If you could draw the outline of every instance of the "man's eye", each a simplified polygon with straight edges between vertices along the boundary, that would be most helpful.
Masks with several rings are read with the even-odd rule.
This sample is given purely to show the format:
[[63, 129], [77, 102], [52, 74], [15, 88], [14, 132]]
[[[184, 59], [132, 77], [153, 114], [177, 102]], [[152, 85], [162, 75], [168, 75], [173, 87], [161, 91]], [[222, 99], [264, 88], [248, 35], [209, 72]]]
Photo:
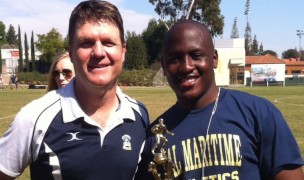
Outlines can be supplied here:
[[102, 42], [103, 45], [107, 47], [111, 47], [115, 46], [115, 43], [108, 41], [104, 41], [106, 42]]
[[81, 42], [80, 45], [82, 48], [88, 48], [94, 46], [94, 43], [90, 41], [83, 41], [85, 42]]
[[167, 58], [166, 61], [168, 64], [174, 64], [180, 61], [179, 60], [177, 57], [170, 57], [172, 58]]
[[192, 59], [195, 60], [199, 60], [202, 56], [203, 55], [199, 53], [195, 53], [191, 55]]

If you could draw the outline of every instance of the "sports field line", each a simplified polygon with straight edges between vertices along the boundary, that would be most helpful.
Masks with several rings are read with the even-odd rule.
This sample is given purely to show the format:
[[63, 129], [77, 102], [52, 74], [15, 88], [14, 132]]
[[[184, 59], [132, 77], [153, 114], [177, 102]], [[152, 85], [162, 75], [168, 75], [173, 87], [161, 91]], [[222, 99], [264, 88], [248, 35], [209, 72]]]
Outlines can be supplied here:
[[300, 106], [304, 106], [304, 104], [300, 104], [288, 103], [281, 101], [285, 99], [292, 98], [290, 97], [285, 97], [283, 98], [278, 98], [273, 101], [276, 103], [287, 104], [291, 105]]

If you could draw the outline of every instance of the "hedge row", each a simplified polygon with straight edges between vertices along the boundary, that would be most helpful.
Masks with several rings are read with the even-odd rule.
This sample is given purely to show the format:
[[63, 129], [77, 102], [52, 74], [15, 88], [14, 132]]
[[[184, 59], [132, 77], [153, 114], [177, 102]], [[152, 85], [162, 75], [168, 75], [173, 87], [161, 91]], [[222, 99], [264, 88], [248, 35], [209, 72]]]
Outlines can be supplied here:
[[[123, 71], [120, 76], [119, 81], [119, 85], [128, 86], [152, 86], [153, 79], [157, 71], [149, 69], [145, 69], [143, 70], [123, 70]], [[24, 73], [26, 72], [22, 72], [18, 74], [19, 83], [21, 84], [38, 85], [47, 85], [47, 82], [48, 74], [43, 74], [36, 72], [30, 72]]]

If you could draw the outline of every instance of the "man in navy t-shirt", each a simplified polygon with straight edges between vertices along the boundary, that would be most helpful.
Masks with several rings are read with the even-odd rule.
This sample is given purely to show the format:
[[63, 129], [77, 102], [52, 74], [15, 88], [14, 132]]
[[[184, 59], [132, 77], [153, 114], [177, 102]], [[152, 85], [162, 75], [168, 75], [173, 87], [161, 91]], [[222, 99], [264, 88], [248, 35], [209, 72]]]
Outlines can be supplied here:
[[[161, 119], [173, 136], [167, 133], [163, 134], [167, 140], [165, 151], [168, 158], [172, 163], [172, 179], [203, 180], [240, 180], [276, 179], [285, 180], [304, 180], [302, 169], [303, 161], [297, 144], [280, 111], [267, 100], [242, 92], [216, 87], [214, 70], [217, 66], [218, 55], [214, 48], [211, 35], [207, 26], [192, 20], [181, 20], [174, 25], [164, 37], [162, 67], [169, 83], [177, 98], [177, 103], [161, 115], [150, 127], [154, 127]], [[143, 160], [137, 174], [136, 179], [152, 179], [152, 173], [148, 173], [148, 167], [153, 169], [154, 162], [154, 177], [156, 170], [162, 178], [167, 174], [161, 173], [164, 169], [163, 164], [156, 161], [160, 154], [150, 152], [155, 144], [155, 138], [152, 132], [147, 141], [143, 156]]]
[[125, 58], [126, 48], [122, 18], [117, 8], [111, 3], [104, 1], [83, 1], [73, 10], [70, 18], [68, 36], [68, 51], [74, 66], [76, 76], [65, 87], [49, 92], [41, 98], [28, 104], [18, 113], [9, 129], [0, 140], [0, 179], [13, 179], [19, 176], [29, 164], [30, 168], [31, 179], [35, 180], [62, 179], [77, 180], [118, 179], [133, 179], [135, 174], [146, 137], [146, 128], [149, 121], [147, 111], [144, 105], [124, 94], [117, 85], [118, 79], [121, 72]]

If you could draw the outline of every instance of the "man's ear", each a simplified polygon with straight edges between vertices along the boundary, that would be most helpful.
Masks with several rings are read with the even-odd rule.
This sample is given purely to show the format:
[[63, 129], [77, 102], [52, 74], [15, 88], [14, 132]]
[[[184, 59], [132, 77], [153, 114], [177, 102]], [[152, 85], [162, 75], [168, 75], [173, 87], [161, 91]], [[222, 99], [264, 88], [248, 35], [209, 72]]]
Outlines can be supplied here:
[[213, 68], [216, 69], [218, 65], [218, 53], [216, 49], [215, 49], [213, 54], [213, 58], [214, 64]]
[[123, 63], [124, 63], [126, 59], [127, 47], [125, 42], [122, 46], [123, 54], [124, 54], [123, 57], [124, 55], [123, 59]]
[[68, 51], [71, 62], [74, 63], [73, 59], [75, 58], [72, 58], [72, 47], [70, 45], [67, 47], [67, 51]]

